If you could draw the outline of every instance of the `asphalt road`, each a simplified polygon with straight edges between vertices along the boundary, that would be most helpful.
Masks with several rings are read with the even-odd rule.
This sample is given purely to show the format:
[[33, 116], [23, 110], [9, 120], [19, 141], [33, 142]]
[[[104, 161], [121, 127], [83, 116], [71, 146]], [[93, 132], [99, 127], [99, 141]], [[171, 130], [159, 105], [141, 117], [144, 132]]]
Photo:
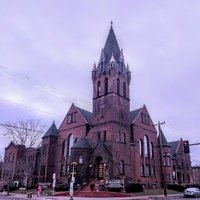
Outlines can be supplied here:
[[[192, 198], [184, 198], [183, 195], [179, 195], [177, 196], [166, 196], [168, 197], [161, 196], [157, 196], [141, 197], [125, 198], [111, 198], [114, 200], [126, 200], [124, 199], [133, 200], [188, 200]], [[30, 198], [23, 197], [11, 196], [7, 196], [3, 195], [2, 197], [0, 194], [0, 200], [27, 200]], [[74, 200], [103, 200], [107, 198], [94, 198], [78, 197], [73, 197]], [[37, 198], [32, 198], [32, 200], [49, 200], [52, 198], [48, 197], [39, 198], [35, 197]], [[65, 199], [66, 200], [70, 200], [70, 197], [55, 197], [55, 200], [61, 200]], [[200, 200], [200, 198], [195, 198], [195, 200]], [[53, 197], [52, 199], [54, 199]], [[109, 199], [111, 199], [110, 197]], [[193, 197], [192, 199], [194, 199]]]

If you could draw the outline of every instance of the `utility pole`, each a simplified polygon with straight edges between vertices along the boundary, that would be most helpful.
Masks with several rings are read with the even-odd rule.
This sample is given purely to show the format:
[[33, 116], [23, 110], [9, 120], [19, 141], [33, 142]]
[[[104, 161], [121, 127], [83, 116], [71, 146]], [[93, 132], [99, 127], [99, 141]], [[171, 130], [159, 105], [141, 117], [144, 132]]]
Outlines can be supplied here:
[[73, 191], [74, 187], [73, 189], [75, 180], [75, 176], [77, 173], [77, 163], [76, 162], [72, 162], [70, 165], [70, 173], [71, 177], [70, 188], [70, 200], [73, 200], [73, 196], [74, 190]]
[[163, 148], [162, 139], [162, 135], [160, 130], [161, 130], [160, 126], [166, 123], [164, 122], [166, 121], [161, 122], [159, 120], [157, 125], [156, 123], [155, 126], [158, 126], [159, 140], [160, 146], [160, 150], [161, 164], [160, 162], [161, 166], [161, 173], [163, 185], [164, 192], [164, 196], [167, 196], [167, 189], [166, 180], [163, 170]]

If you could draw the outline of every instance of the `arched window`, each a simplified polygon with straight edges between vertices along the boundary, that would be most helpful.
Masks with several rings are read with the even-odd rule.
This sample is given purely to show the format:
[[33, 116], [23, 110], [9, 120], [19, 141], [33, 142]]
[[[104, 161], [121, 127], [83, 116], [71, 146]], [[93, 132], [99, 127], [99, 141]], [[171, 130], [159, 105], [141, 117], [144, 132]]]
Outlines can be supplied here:
[[148, 138], [145, 134], [144, 139], [144, 155], [145, 157], [149, 157], [148, 148], [148, 144], [149, 146], [148, 142]]
[[105, 95], [108, 94], [108, 78], [106, 77], [104, 81], [104, 89], [105, 89], [104, 93]]
[[71, 134], [68, 139], [68, 156], [72, 155], [71, 154], [71, 147], [73, 146], [74, 142], [74, 136]]
[[143, 139], [139, 140], [139, 146], [140, 156], [143, 157], [143, 140], [141, 140]]
[[125, 170], [124, 161], [122, 160], [120, 160], [120, 175], [124, 175], [125, 174]]
[[124, 80], [123, 85], [123, 96], [126, 97], [126, 82]]
[[125, 145], [126, 141], [126, 133], [121, 133], [119, 130], [119, 141], [120, 143], [124, 143]]
[[120, 80], [121, 79], [117, 78], [117, 94], [120, 94]]
[[140, 166], [140, 175], [143, 176], [144, 176], [144, 165], [142, 163]]
[[100, 95], [101, 86], [100, 85], [100, 81], [98, 81], [97, 86], [97, 97], [101, 96]]
[[67, 150], [68, 144], [68, 140], [67, 139], [63, 141], [62, 146], [62, 157], [66, 158], [67, 156]]
[[150, 152], [150, 158], [154, 158], [153, 145], [152, 141], [150, 144], [150, 147], [149, 152], [150, 150], [149, 154]]

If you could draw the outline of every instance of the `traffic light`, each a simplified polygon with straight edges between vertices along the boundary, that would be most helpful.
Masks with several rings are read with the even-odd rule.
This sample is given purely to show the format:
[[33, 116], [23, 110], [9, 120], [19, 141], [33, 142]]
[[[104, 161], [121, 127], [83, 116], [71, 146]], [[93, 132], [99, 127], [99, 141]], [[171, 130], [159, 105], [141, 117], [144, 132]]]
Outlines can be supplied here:
[[184, 141], [183, 140], [184, 152], [185, 153], [190, 153], [189, 142], [188, 140]]
[[69, 172], [72, 173], [73, 171], [73, 163], [71, 163], [69, 167]]
[[74, 173], [77, 174], [77, 164], [78, 163], [74, 162]]
[[69, 169], [69, 173], [73, 175], [73, 176], [77, 174], [77, 167], [78, 167], [76, 162], [72, 162], [70, 165]]

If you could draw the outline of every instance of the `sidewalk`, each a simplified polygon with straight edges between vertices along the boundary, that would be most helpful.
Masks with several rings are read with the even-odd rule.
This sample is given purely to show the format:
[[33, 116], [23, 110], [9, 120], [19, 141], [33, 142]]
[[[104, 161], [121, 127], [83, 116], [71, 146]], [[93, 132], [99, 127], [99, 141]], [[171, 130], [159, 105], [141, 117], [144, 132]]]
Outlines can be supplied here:
[[[174, 199], [180, 197], [180, 194], [176, 194], [174, 195], [169, 195], [166, 197], [162, 195], [148, 196], [142, 196], [124, 197], [116, 197], [104, 198], [106, 197], [101, 198], [97, 198], [79, 197], [73, 197], [73, 200], [87, 200], [85, 199], [94, 200], [104, 200], [102, 199], [110, 200], [114, 200], [112, 199], [119, 200], [140, 200], [159, 199]], [[31, 199], [33, 200], [71, 200], [70, 196], [55, 196], [37, 197], [37, 195], [33, 195]], [[29, 199], [31, 198], [27, 198], [27, 196], [26, 194], [22, 194], [10, 193], [9, 197], [13, 198], [14, 199], [18, 198], [21, 199]]]
[[[102, 199], [111, 200], [115, 199], [118, 200], [124, 200], [141, 199], [147, 199], [149, 198], [139, 197], [116, 197], [104, 198], [106, 197], [101, 198], [97, 198], [81, 197], [73, 197], [73, 200], [89, 200], [87, 199], [92, 200], [104, 200]], [[71, 200], [71, 197], [69, 196], [49, 196], [43, 197], [45, 196], [37, 197], [37, 195], [33, 195], [31, 199], [32, 200]], [[27, 199], [27, 200], [31, 198], [27, 198], [27, 195], [26, 194], [22, 194], [10, 193], [9, 197], [15, 199], [19, 198], [20, 199]]]

